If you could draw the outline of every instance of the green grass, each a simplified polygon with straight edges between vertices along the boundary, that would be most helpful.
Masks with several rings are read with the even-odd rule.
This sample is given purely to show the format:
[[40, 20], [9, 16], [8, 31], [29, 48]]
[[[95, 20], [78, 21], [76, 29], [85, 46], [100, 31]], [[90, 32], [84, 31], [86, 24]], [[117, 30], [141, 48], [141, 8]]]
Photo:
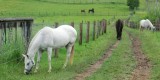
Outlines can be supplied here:
[[158, 80], [160, 79], [159, 75], [160, 76], [159, 68], [160, 66], [160, 54], [159, 56], [160, 52], [160, 48], [159, 50], [160, 44], [159, 46], [160, 39], [160, 35], [159, 35], [160, 33], [158, 32], [154, 32], [154, 33], [150, 31], [144, 30], [146, 31], [140, 32], [139, 31], [139, 30], [130, 29], [126, 29], [129, 31], [135, 36], [139, 37], [141, 41], [142, 45], [141, 46], [143, 47], [141, 47], [144, 53], [149, 59], [152, 65], [151, 70], [150, 76], [150, 80]]
[[23, 63], [18, 64], [16, 63], [11, 63], [6, 65], [0, 66], [0, 68], [2, 71], [2, 73], [0, 73], [1, 79], [2, 80], [10, 79], [15, 80], [19, 79], [26, 80], [37, 80], [41, 79], [54, 80], [52, 79], [61, 80], [69, 80], [73, 78], [76, 74], [81, 72], [85, 69], [96, 60], [98, 60], [100, 57], [109, 46], [115, 42], [115, 37], [111, 36], [116, 34], [114, 32], [113, 30], [109, 28], [108, 33], [100, 37], [95, 41], [88, 42], [90, 43], [88, 44], [84, 44], [81, 46], [77, 45], [79, 44], [77, 42], [75, 46], [75, 51], [74, 64], [71, 66], [67, 66], [67, 67], [64, 71], [62, 68], [63, 64], [65, 60], [66, 53], [64, 49], [61, 49], [59, 53], [59, 58], [52, 58], [52, 65], [53, 69], [51, 73], [49, 73], [47, 72], [48, 68], [47, 54], [43, 54], [41, 59], [39, 72], [34, 74], [34, 73], [28, 76], [27, 76], [23, 74], [23, 70], [24, 66]]
[[129, 41], [129, 37], [125, 31], [123, 31], [123, 36], [121, 37], [123, 37], [116, 49], [113, 50], [111, 57], [108, 58], [107, 61], [105, 61], [101, 68], [95, 73], [91, 76], [86, 79], [87, 80], [129, 80], [131, 73], [135, 67], [136, 64], [134, 56], [131, 47], [132, 49], [132, 44], [130, 40]]
[[[34, 19], [34, 23], [32, 27], [32, 37], [36, 34], [38, 30], [39, 30], [45, 26], [53, 26], [55, 22], [59, 22], [59, 24], [70, 24], [70, 22], [74, 21], [76, 30], [79, 31], [79, 23], [82, 22], [91, 21], [91, 23], [95, 20], [97, 20], [106, 19], [112, 23], [114, 22], [114, 21], [113, 17], [118, 18], [126, 18], [129, 13], [130, 13], [128, 8], [126, 5], [126, 0], [93, 0], [97, 3], [92, 3], [85, 1], [87, 2], [72, 4], [74, 3], [69, 3], [68, 4], [66, 0], [59, 0], [58, 4], [53, 2], [58, 0], [46, 0], [48, 1], [40, 0], [6, 0], [0, 0], [0, 16], [1, 18], [12, 17], [31, 17]], [[74, 63], [71, 67], [69, 64], [65, 70], [62, 69], [62, 67], [66, 57], [66, 51], [64, 48], [60, 49], [59, 54], [59, 58], [52, 58], [52, 67], [53, 69], [51, 73], [47, 73], [48, 67], [48, 63], [46, 51], [43, 55], [40, 63], [40, 67], [38, 73], [34, 73], [28, 76], [23, 74], [24, 64], [22, 61], [17, 63], [16, 61], [10, 62], [7, 64], [0, 64], [0, 80], [34, 80], [72, 80], [75, 75], [84, 71], [89, 65], [93, 63], [101, 57], [108, 47], [116, 41], [115, 35], [115, 31], [112, 26], [111, 26], [107, 28], [107, 33], [100, 37], [94, 41], [91, 40], [88, 44], [83, 42], [82, 46], [79, 46], [78, 42], [78, 38], [75, 46], [75, 50]], [[123, 50], [125, 46], [130, 46], [130, 43], [126, 34], [124, 32], [124, 42], [123, 39], [117, 49], [113, 52], [113, 59], [111, 56], [108, 61], [104, 63], [103, 67], [107, 67], [108, 71], [103, 73], [109, 74], [110, 73], [110, 69], [112, 69], [112, 66], [107, 66], [108, 65], [113, 64], [111, 63], [116, 63], [116, 60], [119, 59], [118, 62], [120, 66], [120, 70], [114, 69], [118, 73], [114, 72], [110, 75], [116, 74], [116, 77], [109, 77], [112, 79], [119, 79], [117, 78], [119, 75], [121, 79], [122, 78], [127, 75], [128, 76], [126, 73], [130, 73], [130, 69], [131, 71], [134, 64], [133, 58], [131, 56], [130, 50]], [[23, 54], [24, 50], [21, 34], [18, 34], [18, 36], [19, 42], [18, 40], [19, 45], [17, 49], [21, 49], [18, 51], [13, 50], [15, 49], [15, 48], [13, 44], [11, 48], [7, 43], [6, 47], [1, 48], [0, 54], [1, 54], [5, 53], [5, 56], [0, 55], [1, 61], [7, 61], [3, 58], [5, 58], [13, 55], [6, 55], [7, 54], [18, 53]], [[95, 14], [83, 14], [79, 11], [82, 9], [86, 9], [87, 10], [91, 8], [95, 8]], [[128, 70], [124, 71], [123, 71], [126, 66], [129, 66]], [[124, 62], [128, 62], [129, 63], [123, 66]], [[85, 27], [87, 26], [84, 26], [84, 35], [85, 33]], [[83, 0], [76, 0], [78, 2], [82, 1]], [[115, 68], [119, 67], [115, 64]], [[131, 58], [132, 59], [126, 58], [126, 57], [126, 56]], [[124, 73], [120, 75], [119, 74], [120, 72]], [[90, 37], [92, 34], [91, 33], [90, 31]], [[125, 59], [120, 59], [123, 57]], [[105, 68], [102, 68], [102, 70], [105, 69]], [[98, 71], [96, 74], [101, 71]], [[70, 2], [71, 0], [67, 0]], [[91, 25], [91, 29], [92, 31], [92, 27]], [[128, 49], [131, 47], [127, 47]], [[63, 3], [61, 2], [66, 1]], [[74, 2], [75, 0], [72, 0]]]
[[[8, 0], [4, 0], [0, 1], [0, 8], [1, 6], [0, 13], [0, 17], [32, 17], [36, 20], [35, 21], [40, 23], [39, 20], [39, 19], [43, 19], [48, 22], [48, 21], [53, 24], [53, 22], [58, 21], [66, 21], [64, 22], [73, 21], [77, 21], [77, 17], [79, 22], [79, 20], [81, 21], [86, 19], [87, 17], [89, 21], [92, 18], [97, 19], [101, 19], [102, 17], [106, 19], [107, 17], [105, 16], [112, 16], [117, 15], [119, 16], [126, 15], [129, 13], [128, 8], [126, 5], [127, 4], [119, 4], [121, 3], [113, 4], [109, 3], [101, 4], [71, 4], [55, 3], [51, 3], [35, 0], [31, 0], [27, 1], [23, 0], [18, 0], [14, 1]], [[95, 13], [93, 14], [88, 14], [88, 12], [85, 14], [83, 14], [79, 11], [82, 9], [86, 9], [87, 12], [89, 8], [93, 8], [95, 9]], [[64, 17], [65, 15], [65, 19]]]

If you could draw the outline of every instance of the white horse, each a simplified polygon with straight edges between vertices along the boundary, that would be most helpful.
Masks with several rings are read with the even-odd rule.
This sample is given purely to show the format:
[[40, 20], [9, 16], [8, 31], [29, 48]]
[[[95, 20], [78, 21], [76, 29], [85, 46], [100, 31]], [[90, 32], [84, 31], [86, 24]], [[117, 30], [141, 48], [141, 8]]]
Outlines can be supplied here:
[[30, 42], [29, 46], [26, 56], [24, 53], [23, 56], [25, 57], [24, 64], [25, 62], [25, 67], [24, 72], [25, 74], [29, 74], [29, 73], [34, 65], [35, 65], [35, 61], [34, 60], [36, 52], [38, 52], [37, 61], [35, 71], [36, 73], [39, 66], [40, 59], [42, 54], [42, 50], [46, 49], [48, 53], [49, 68], [48, 72], [51, 72], [51, 63], [52, 47], [53, 49], [57, 48], [66, 47], [67, 51], [67, 55], [66, 60], [63, 67], [64, 69], [67, 65], [69, 58], [72, 65], [72, 60], [73, 52], [72, 54], [73, 47], [77, 37], [77, 31], [71, 26], [67, 25], [63, 25], [56, 28], [45, 27], [38, 32], [33, 38], [31, 41], [31, 44]]
[[147, 19], [145, 20], [141, 20], [140, 23], [140, 31], [144, 29], [141, 28], [152, 28], [150, 29], [154, 31], [155, 29], [155, 28], [151, 22], [149, 22], [151, 21]]

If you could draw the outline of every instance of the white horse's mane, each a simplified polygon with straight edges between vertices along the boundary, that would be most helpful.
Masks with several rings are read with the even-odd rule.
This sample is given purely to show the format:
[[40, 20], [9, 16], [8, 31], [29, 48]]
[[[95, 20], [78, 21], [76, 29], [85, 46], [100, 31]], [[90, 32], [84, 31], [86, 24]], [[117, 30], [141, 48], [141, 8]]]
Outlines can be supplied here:
[[153, 24], [151, 23], [149, 19], [146, 19], [146, 21], [150, 24], [148, 25], [152, 28], [154, 28]]

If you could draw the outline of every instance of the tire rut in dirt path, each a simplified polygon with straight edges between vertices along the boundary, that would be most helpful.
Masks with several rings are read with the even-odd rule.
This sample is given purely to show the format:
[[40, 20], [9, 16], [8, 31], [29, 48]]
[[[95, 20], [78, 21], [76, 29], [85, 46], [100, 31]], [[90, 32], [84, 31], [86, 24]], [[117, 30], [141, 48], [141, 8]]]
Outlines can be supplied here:
[[151, 66], [149, 59], [145, 56], [141, 49], [141, 44], [140, 40], [136, 37], [134, 37], [130, 34], [128, 32], [131, 42], [132, 40], [132, 46], [135, 58], [136, 58], [137, 63], [136, 67], [132, 73], [131, 76], [130, 80], [148, 80], [149, 78], [149, 77]]
[[95, 72], [97, 71], [97, 69], [101, 68], [101, 67], [103, 63], [104, 62], [111, 56], [113, 49], [115, 49], [119, 43], [119, 41], [116, 41], [116, 43], [110, 47], [107, 51], [98, 61], [93, 64], [89, 65], [91, 66], [83, 72], [79, 74], [77, 74], [77, 76], [73, 79], [76, 80], [83, 80], [87, 77], [91, 75]]

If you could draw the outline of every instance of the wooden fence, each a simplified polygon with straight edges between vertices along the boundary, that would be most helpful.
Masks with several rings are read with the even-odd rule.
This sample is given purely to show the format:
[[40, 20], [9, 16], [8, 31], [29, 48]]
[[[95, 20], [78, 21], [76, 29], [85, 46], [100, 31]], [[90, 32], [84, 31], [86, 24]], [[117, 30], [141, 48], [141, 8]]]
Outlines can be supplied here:
[[160, 28], [160, 18], [158, 19], [156, 19], [154, 24], [156, 28], [156, 30], [158, 30], [159, 32]]
[[[76, 28], [78, 32], [78, 37], [77, 38], [79, 45], [82, 45], [84, 43], [90, 43], [88, 42], [92, 40], [93, 42], [95, 40], [100, 36], [106, 33], [107, 31], [107, 20], [103, 19], [99, 21], [95, 21], [91, 22], [92, 21], [83, 22], [82, 20], [81, 24], [80, 22], [78, 26], [80, 27]], [[55, 53], [54, 57], [58, 57], [58, 49], [55, 49], [54, 52]], [[73, 22], [72, 21], [70, 25], [73, 27], [75, 26], [75, 23]], [[55, 23], [54, 27], [56, 27], [60, 24], [57, 22], [56, 22]]]
[[[130, 21], [126, 21], [126, 25], [131, 28], [139, 29], [140, 24], [139, 23], [139, 22]], [[156, 19], [155, 21], [152, 21], [152, 24], [156, 27], [156, 31], [160, 31], [160, 19]]]
[[[19, 32], [17, 30], [18, 27], [20, 27], [22, 31], [22, 37], [25, 43], [25, 47], [29, 47], [28, 46], [30, 40], [31, 32], [31, 28], [33, 21], [33, 19], [31, 18], [3, 18], [5, 19], [0, 19], [0, 33], [1, 31], [0, 40], [0, 45], [2, 46], [4, 44], [11, 43], [9, 42], [13, 41], [17, 42], [17, 35]], [[13, 29], [14, 31], [16, 33], [13, 33]], [[14, 36], [16, 37], [11, 37]]]
[[[24, 39], [25, 44], [24, 45], [26, 50], [28, 47], [28, 45], [30, 41], [31, 33], [31, 27], [33, 23], [33, 19], [29, 18], [7, 18], [5, 19], [0, 19], [0, 45], [6, 44], [12, 41], [13, 42], [17, 42], [17, 38], [19, 33], [20, 32], [16, 30], [22, 30], [20, 31], [21, 33], [23, 41]], [[93, 41], [95, 40], [100, 36], [106, 33], [107, 31], [106, 32], [107, 26], [107, 20], [103, 19], [103, 20], [96, 21], [90, 22], [92, 21], [83, 22], [79, 23], [79, 27], [77, 28], [76, 26], [77, 33], [78, 31], [78, 35], [77, 39], [79, 43], [79, 45], [82, 45], [84, 43], [88, 43], [92, 40]], [[55, 51], [55, 57], [58, 57], [58, 49], [53, 50]], [[58, 27], [59, 23], [57, 22], [55, 22], [54, 26], [55, 28]], [[74, 21], [73, 23], [72, 21], [70, 25], [74, 27], [75, 25]], [[10, 36], [15, 36], [13, 37]]]

